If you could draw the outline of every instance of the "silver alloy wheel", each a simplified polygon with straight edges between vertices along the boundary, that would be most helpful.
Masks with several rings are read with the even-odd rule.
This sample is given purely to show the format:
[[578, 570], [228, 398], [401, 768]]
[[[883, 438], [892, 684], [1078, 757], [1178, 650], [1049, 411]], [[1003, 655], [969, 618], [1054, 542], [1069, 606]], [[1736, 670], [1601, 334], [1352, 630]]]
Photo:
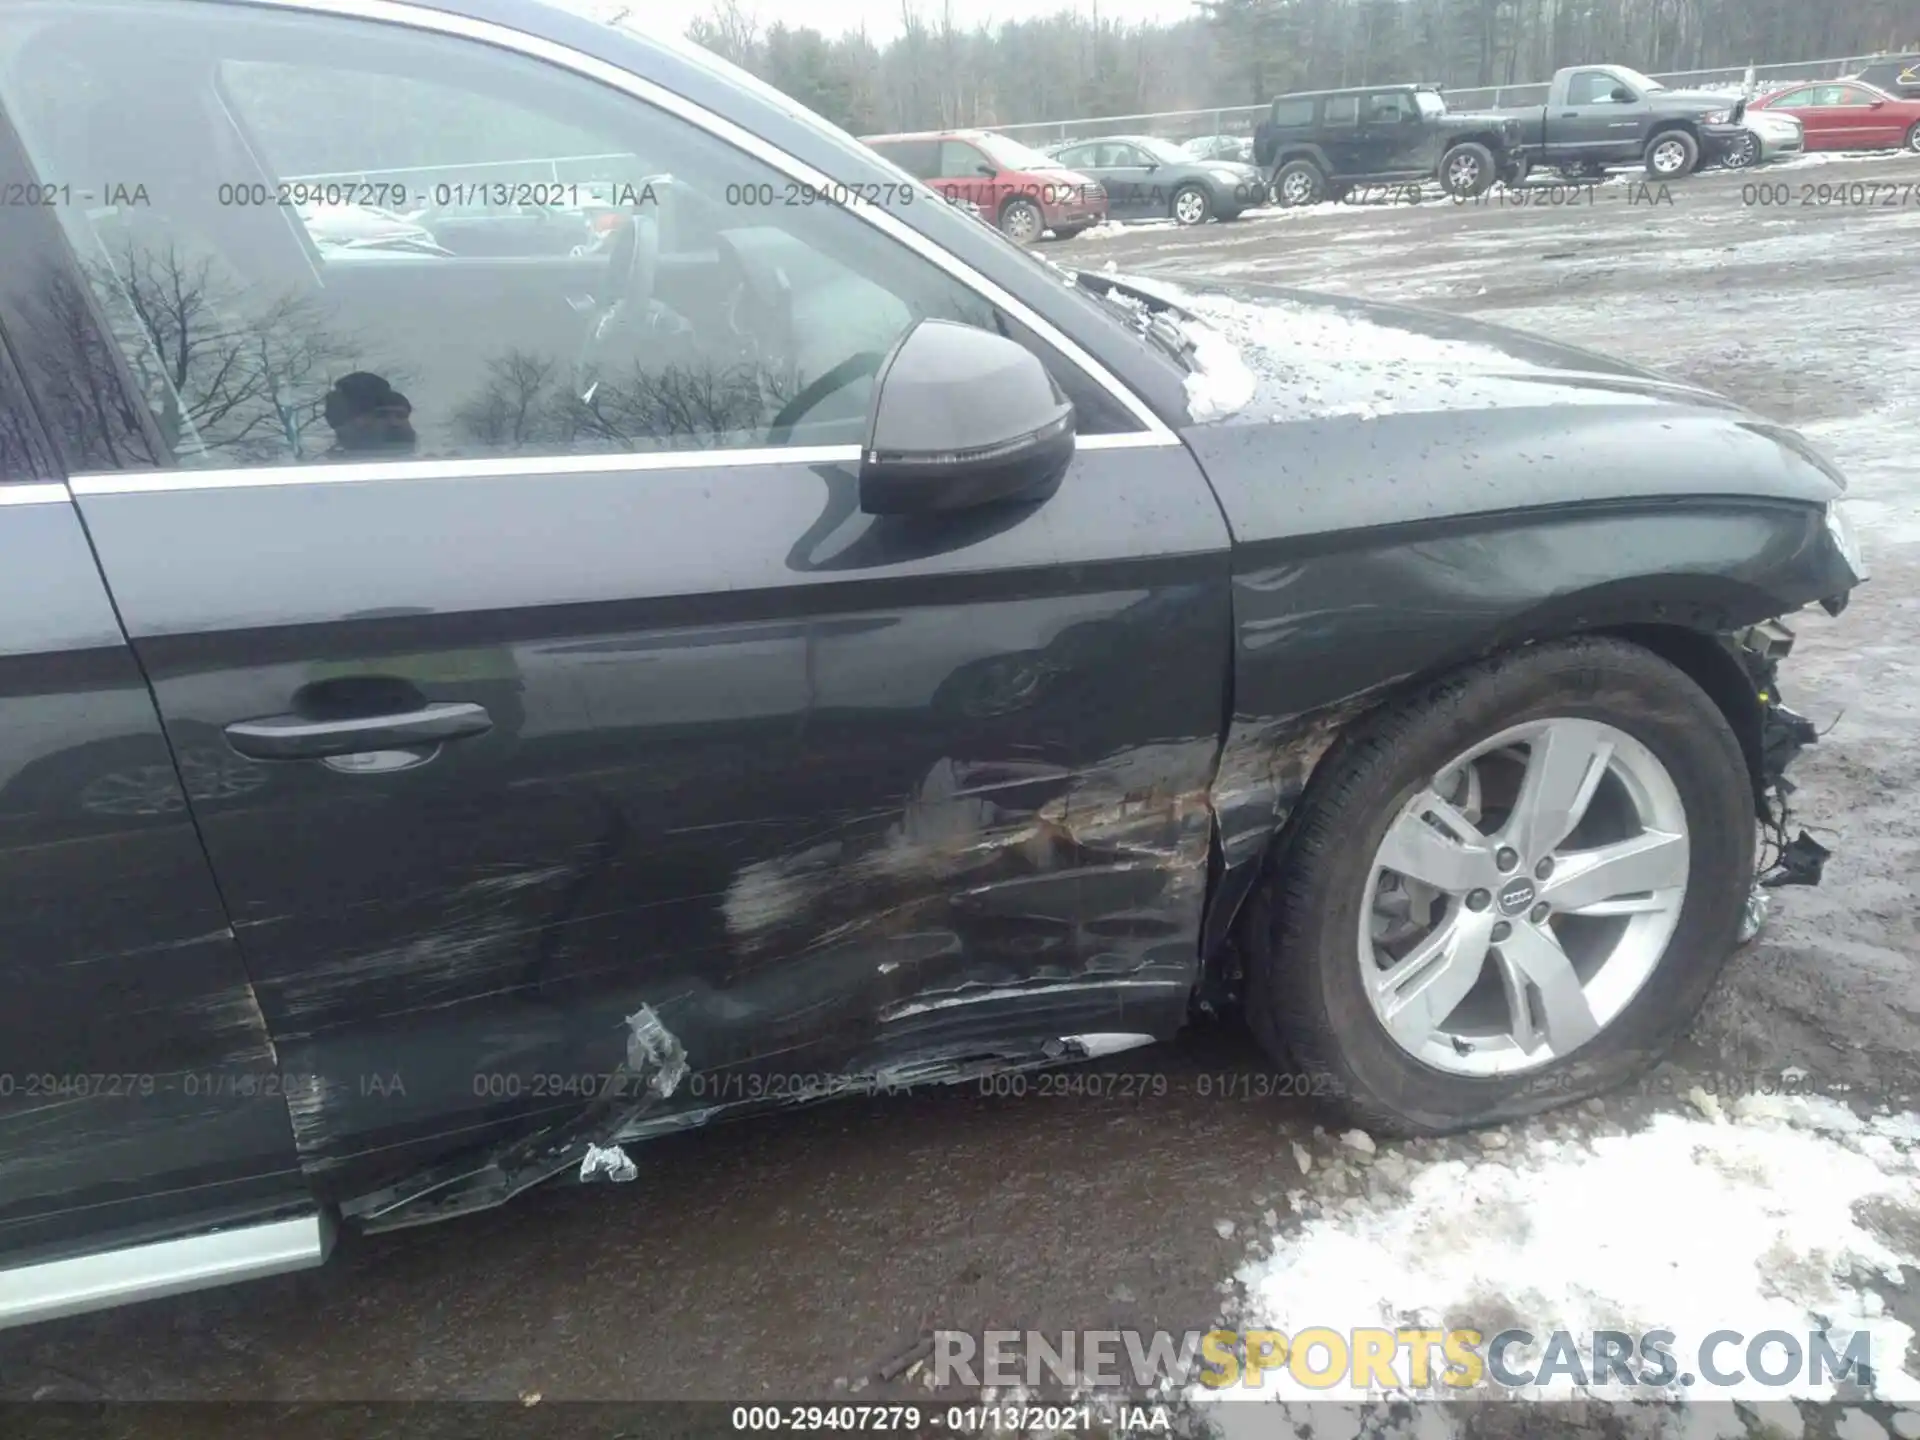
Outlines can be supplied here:
[[1750, 131], [1742, 135], [1728, 150], [1725, 161], [1728, 168], [1749, 168], [1760, 159], [1760, 142], [1757, 136]]
[[1676, 174], [1684, 166], [1686, 158], [1686, 149], [1682, 142], [1677, 139], [1669, 139], [1659, 143], [1654, 149], [1652, 158], [1655, 169], [1662, 174]]
[[1176, 195], [1173, 208], [1175, 220], [1184, 225], [1195, 225], [1203, 222], [1207, 216], [1207, 201], [1205, 195], [1197, 189], [1189, 188], [1183, 190]]
[[1907, 145], [1910, 150], [1920, 154], [1920, 121], [1909, 129], [1907, 137]]
[[1029, 202], [1015, 201], [1003, 214], [1003, 224], [1009, 237], [1021, 243], [1027, 243], [1035, 240], [1043, 228], [1038, 211]]
[[1458, 154], [1447, 166], [1448, 187], [1454, 194], [1467, 194], [1478, 178], [1480, 167], [1477, 157], [1471, 154]]
[[1659, 965], [1679, 920], [1687, 891], [1690, 851], [1684, 804], [1666, 767], [1632, 735], [1602, 722], [1562, 716], [1504, 730], [1452, 761], [1407, 801], [1389, 828], [1372, 862], [1357, 940], [1364, 989], [1383, 1028], [1406, 1053], [1439, 1070], [1463, 1076], [1507, 1075], [1548, 1065], [1599, 1034], [1620, 1015]]
[[1282, 187], [1282, 200], [1289, 204], [1296, 205], [1307, 203], [1312, 198], [1313, 184], [1311, 176], [1306, 171], [1297, 171], [1285, 178]]

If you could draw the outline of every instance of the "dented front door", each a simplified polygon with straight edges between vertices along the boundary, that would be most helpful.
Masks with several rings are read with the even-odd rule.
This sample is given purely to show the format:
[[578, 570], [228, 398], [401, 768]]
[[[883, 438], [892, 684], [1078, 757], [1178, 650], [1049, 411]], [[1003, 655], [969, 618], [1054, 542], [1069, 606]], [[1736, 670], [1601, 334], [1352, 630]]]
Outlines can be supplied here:
[[[27, 277], [39, 294], [66, 296], [70, 360], [132, 433], [73, 490], [177, 755], [246, 755], [248, 783], [193, 792], [193, 811], [277, 1049], [302, 1162], [315, 1189], [357, 1217], [394, 1223], [495, 1200], [570, 1165], [624, 1174], [620, 1138], [743, 1101], [816, 1096], [844, 1077], [954, 1076], [970, 1064], [1169, 1033], [1193, 982], [1230, 639], [1227, 529], [1187, 449], [949, 269], [839, 206], [744, 208], [738, 197], [780, 191], [783, 174], [682, 118], [498, 46], [335, 15], [160, 1], [63, 0], [15, 10], [45, 22], [32, 36], [101, 99], [99, 126], [65, 127], [59, 86], [24, 92], [22, 128], [46, 174], [140, 167], [154, 205], [57, 211], [80, 267]], [[415, 142], [404, 106], [326, 123], [355, 97], [425, 74], [497, 121], [474, 144], [538, 120], [586, 133], [575, 143], [675, 181], [625, 222], [659, 248], [639, 294], [598, 314], [566, 264], [519, 266], [525, 299], [551, 279], [550, 307], [502, 310], [497, 273], [441, 256], [297, 251], [289, 216], [222, 204], [212, 156], [291, 153], [332, 174]], [[1033, 342], [1077, 406], [1085, 445], [1057, 493], [1042, 503], [904, 522], [860, 514], [856, 480], [870, 375], [894, 340], [922, 315], [978, 324]]]
[[[1183, 447], [1084, 452], [1055, 496], [1040, 507], [904, 533], [854, 514], [852, 463], [784, 463], [460, 482], [462, 505], [449, 509], [443, 480], [294, 484], [89, 494], [83, 504], [177, 744], [218, 743], [221, 726], [283, 709], [301, 688], [345, 676], [402, 678], [431, 703], [482, 705], [494, 728], [437, 749], [267, 764], [257, 786], [196, 798], [196, 811], [289, 1076], [300, 1146], [318, 1185], [343, 1199], [549, 1127], [603, 1142], [639, 1118], [831, 1089], [828, 1077], [924, 1074], [1078, 1035], [1166, 1035], [1179, 1021], [1195, 971], [1229, 630], [1224, 534], [1216, 506]], [[263, 554], [265, 537], [298, 533], [301, 546]], [[235, 594], [250, 597], [244, 625], [228, 621]]]

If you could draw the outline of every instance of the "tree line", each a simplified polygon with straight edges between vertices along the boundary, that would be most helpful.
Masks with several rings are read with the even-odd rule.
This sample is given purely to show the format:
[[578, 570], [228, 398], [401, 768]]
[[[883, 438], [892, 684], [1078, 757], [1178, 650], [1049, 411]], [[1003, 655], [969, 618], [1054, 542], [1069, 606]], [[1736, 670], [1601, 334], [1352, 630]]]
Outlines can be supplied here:
[[1127, 24], [1101, 16], [1097, 0], [1050, 15], [963, 28], [955, 21], [950, 0], [900, 0], [901, 34], [879, 44], [861, 30], [835, 36], [777, 18], [767, 0], [719, 0], [688, 34], [854, 134], [1262, 104], [1283, 90], [1416, 80], [1464, 88], [1543, 80], [1560, 65], [1607, 61], [1655, 73], [1868, 54], [1920, 47], [1920, 16], [1912, 0], [1391, 0], [1195, 0], [1191, 17], [1164, 24]]

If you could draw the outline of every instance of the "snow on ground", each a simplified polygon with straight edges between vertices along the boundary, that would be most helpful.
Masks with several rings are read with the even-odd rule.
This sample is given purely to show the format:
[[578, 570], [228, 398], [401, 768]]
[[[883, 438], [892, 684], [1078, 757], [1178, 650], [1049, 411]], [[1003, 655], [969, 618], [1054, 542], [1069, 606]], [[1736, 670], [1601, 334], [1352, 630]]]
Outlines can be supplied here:
[[[1234, 1277], [1243, 1298], [1230, 1323], [1292, 1335], [1310, 1327], [1525, 1330], [1540, 1338], [1565, 1329], [1589, 1358], [1595, 1331], [1670, 1331], [1676, 1381], [1661, 1388], [1592, 1383], [1542, 1364], [1542, 1343], [1507, 1348], [1509, 1374], [1537, 1375], [1540, 1384], [1475, 1392], [1537, 1400], [1761, 1402], [1785, 1435], [1800, 1433], [1779, 1401], [1869, 1397], [1804, 1373], [1776, 1386], [1751, 1377], [1747, 1340], [1766, 1331], [1827, 1335], [1837, 1355], [1857, 1332], [1868, 1337], [1874, 1370], [1871, 1398], [1920, 1409], [1920, 1345], [1882, 1297], [1902, 1290], [1901, 1266], [1920, 1267], [1920, 1115], [1884, 1109], [1865, 1118], [1830, 1097], [1751, 1094], [1727, 1107], [1696, 1091], [1693, 1113], [1657, 1113], [1641, 1125], [1550, 1117], [1526, 1127], [1453, 1141], [1381, 1146], [1377, 1155], [1328, 1141], [1289, 1202], [1299, 1219], [1249, 1258]], [[1416, 1394], [1304, 1386], [1285, 1370], [1266, 1370], [1257, 1389], [1193, 1391], [1194, 1400], [1277, 1399], [1318, 1440], [1358, 1433], [1369, 1407], [1327, 1403], [1371, 1401], [1375, 1419]], [[1725, 1403], [1634, 1410], [1653, 1426], [1633, 1433], [1694, 1437], [1747, 1435], [1746, 1423]], [[1477, 1406], [1420, 1408], [1421, 1438], [1456, 1434], [1450, 1415]], [[1701, 1344], [1716, 1331], [1741, 1331], [1742, 1339], [1711, 1348], [1703, 1365]], [[1774, 1374], [1784, 1352], [1773, 1347], [1761, 1361]], [[1208, 1406], [1236, 1434], [1228, 1407]], [[1405, 1351], [1397, 1373], [1408, 1384]]]

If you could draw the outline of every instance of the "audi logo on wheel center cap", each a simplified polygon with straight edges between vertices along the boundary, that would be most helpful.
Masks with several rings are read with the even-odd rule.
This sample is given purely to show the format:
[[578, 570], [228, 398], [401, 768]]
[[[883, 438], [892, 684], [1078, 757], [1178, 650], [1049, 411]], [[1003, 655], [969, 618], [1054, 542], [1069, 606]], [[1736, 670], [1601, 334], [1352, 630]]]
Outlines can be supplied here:
[[1533, 903], [1536, 893], [1534, 884], [1530, 879], [1518, 878], [1508, 883], [1498, 892], [1497, 903], [1501, 914], [1510, 916], [1520, 913]]

